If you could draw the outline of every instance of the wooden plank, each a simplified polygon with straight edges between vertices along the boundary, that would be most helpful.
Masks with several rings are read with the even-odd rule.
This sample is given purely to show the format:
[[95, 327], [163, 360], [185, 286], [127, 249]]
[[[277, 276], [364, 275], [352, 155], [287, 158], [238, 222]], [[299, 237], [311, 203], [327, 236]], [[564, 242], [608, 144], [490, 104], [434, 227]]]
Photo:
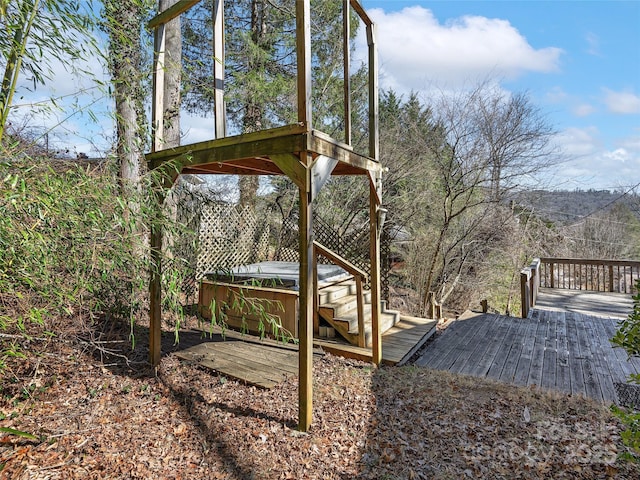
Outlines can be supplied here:
[[523, 342], [519, 357], [513, 375], [513, 382], [517, 385], [527, 385], [533, 357], [533, 351], [536, 340], [536, 334], [540, 321], [539, 311], [538, 314], [535, 318], [527, 319], [522, 319], [528, 323], [523, 335]]
[[449, 371], [457, 373], [463, 373], [466, 366], [470, 358], [479, 358], [486, 349], [488, 333], [491, 327], [496, 320], [496, 316], [487, 316], [482, 321], [479, 328], [474, 335], [465, 345], [460, 345], [459, 348], [458, 356], [448, 369]]
[[[431, 368], [440, 368], [454, 372], [458, 372], [477, 345], [477, 339], [479, 335], [484, 335], [488, 323], [492, 321], [492, 316], [481, 316], [464, 322], [472, 322], [469, 328], [470, 323], [467, 323], [463, 326], [459, 324], [457, 325], [453, 324], [448, 328], [458, 326], [458, 330], [465, 327], [468, 327], [462, 335], [456, 334], [452, 339], [456, 341], [446, 354], [441, 357], [439, 364]], [[441, 343], [440, 348], [441, 352], [445, 351]], [[443, 337], [450, 333], [445, 330]]]
[[215, 139], [225, 138], [227, 133], [226, 122], [226, 108], [224, 95], [225, 91], [225, 64], [226, 66], [224, 43], [225, 32], [224, 23], [224, 0], [213, 0], [213, 47], [214, 99]]
[[[255, 349], [261, 349], [268, 352], [270, 355], [274, 355], [278, 352], [270, 351], [265, 347], [259, 347], [250, 345], [243, 342], [222, 342], [218, 343], [206, 342], [176, 353], [176, 357], [185, 358], [190, 357], [191, 360], [199, 362], [199, 359], [206, 359], [212, 362], [222, 362], [229, 369], [233, 369], [236, 365], [240, 370], [248, 368], [255, 372], [259, 372], [261, 376], [269, 380], [280, 381], [287, 375], [297, 375], [298, 371], [294, 363], [288, 365], [273, 358], [264, 358], [255, 353]], [[294, 353], [286, 353], [295, 361], [298, 356]]]
[[592, 349], [589, 335], [587, 331], [587, 322], [582, 314], [575, 313], [577, 331], [578, 335], [578, 341], [581, 354], [581, 360], [586, 395], [602, 402], [603, 398], [595, 368]]
[[576, 319], [575, 314], [571, 312], [567, 312], [565, 316], [566, 322], [566, 332], [568, 355], [569, 376], [571, 388], [571, 394], [574, 395], [588, 396], [585, 387], [585, 383], [582, 365], [582, 354], [580, 350], [580, 345], [578, 341], [578, 327], [576, 323]]
[[383, 336], [383, 361], [388, 362], [389, 360], [394, 361], [399, 365], [402, 365], [412, 357], [424, 344], [430, 338], [435, 334], [436, 330], [437, 321], [433, 320], [429, 326], [426, 325], [420, 328], [421, 336], [417, 341], [413, 338], [409, 339], [403, 344], [402, 348], [390, 351], [385, 340], [386, 337]]
[[296, 1], [296, 51], [297, 73], [297, 117], [298, 121], [307, 125], [311, 128], [312, 116], [311, 95], [312, 97], [312, 85], [311, 66], [312, 58], [311, 49], [310, 2], [307, 0], [302, 1]]
[[476, 347], [470, 355], [465, 363], [459, 370], [460, 373], [476, 376], [485, 377], [493, 361], [499, 347], [499, 343], [504, 337], [509, 326], [509, 321], [504, 317], [498, 316], [494, 316], [491, 322], [486, 322], [483, 338], [477, 338]]
[[[307, 144], [307, 130], [303, 124], [298, 123], [261, 131], [225, 137], [220, 139], [208, 140], [147, 153], [146, 157], [153, 168], [164, 162], [178, 157], [196, 154], [203, 154], [225, 148], [232, 148], [238, 145], [246, 145], [240, 149], [245, 152], [254, 152], [258, 150], [264, 150], [264, 146], [279, 146], [278, 151], [270, 152], [261, 151], [259, 157], [263, 156], [267, 153], [288, 153], [306, 150]], [[224, 157], [224, 160], [235, 160], [254, 157], [256, 155], [248, 155]], [[285, 149], [284, 145], [299, 146], [298, 150]]]
[[201, 0], [178, 0], [175, 4], [165, 10], [154, 17], [148, 22], [147, 27], [151, 29], [164, 24], [175, 18], [189, 9]]
[[[314, 253], [313, 242], [313, 206], [310, 200], [310, 191], [311, 185], [310, 172], [307, 172], [307, 177], [305, 188], [298, 188], [299, 198], [299, 252], [300, 270], [299, 277], [300, 285], [298, 326], [299, 338], [299, 412], [298, 427], [300, 431], [307, 432], [312, 424], [313, 400], [313, 377], [312, 364], [314, 307], [313, 264]], [[309, 1], [296, 2], [297, 10], [297, 21], [305, 22], [305, 40], [309, 33]], [[311, 155], [307, 152], [300, 152], [300, 161], [305, 165], [310, 165]], [[298, 49], [299, 56], [303, 53]], [[299, 69], [298, 76], [302, 73]], [[300, 35], [297, 42], [301, 40]], [[308, 73], [305, 69], [304, 74]]]
[[544, 339], [541, 339], [544, 343], [542, 374], [540, 385], [545, 388], [550, 389], [554, 388], [556, 384], [557, 350], [557, 345], [556, 328], [558, 320], [558, 317], [565, 314], [562, 312], [548, 312], [550, 313], [547, 317], [548, 325], [546, 334]]
[[297, 375], [298, 371], [297, 364], [297, 354], [292, 352], [279, 351], [275, 349], [269, 349], [241, 342], [232, 342], [210, 343], [200, 344], [205, 345], [204, 349], [196, 350], [209, 355], [221, 355], [230, 359], [237, 359], [241, 365], [245, 360], [266, 367], [271, 370]]
[[351, 105], [350, 67], [351, 61], [351, 49], [350, 45], [351, 33], [351, 12], [349, 0], [343, 0], [342, 20], [343, 24], [343, 97], [344, 113], [343, 117], [345, 141], [350, 146], [352, 142], [351, 124], [352, 122], [351, 116], [352, 112]]
[[556, 328], [556, 346], [557, 350], [556, 363], [556, 378], [555, 385], [556, 389], [567, 393], [571, 393], [571, 379], [569, 361], [569, 355], [567, 333], [567, 322], [566, 313], [564, 313], [558, 317]]
[[226, 376], [247, 382], [265, 388], [271, 388], [278, 383], [285, 379], [285, 375], [275, 376], [273, 371], [269, 372], [260, 369], [258, 365], [249, 362], [242, 364], [222, 356], [208, 356], [196, 354], [186, 351], [176, 353], [176, 357], [189, 361], [194, 361], [201, 365], [214, 370], [220, 374]]
[[517, 320], [507, 317], [496, 317], [491, 330], [491, 337], [487, 342], [487, 347], [481, 357], [476, 359], [470, 357], [466, 372], [472, 375], [484, 377], [487, 376], [491, 368], [498, 362], [502, 362], [504, 358], [496, 358], [501, 348], [505, 343], [510, 331], [517, 329]]
[[416, 365], [420, 366], [424, 366], [435, 369], [448, 370], [461, 353], [461, 349], [472, 341], [475, 334], [481, 327], [485, 315], [476, 315], [470, 318], [459, 319], [452, 322], [443, 333], [438, 336], [420, 358], [416, 361]]
[[541, 386], [543, 372], [544, 358], [545, 340], [549, 326], [549, 321], [548, 314], [553, 312], [543, 312], [546, 314], [540, 316], [535, 335], [535, 340], [531, 354], [531, 363], [529, 371], [529, 374], [526, 385], [534, 385]]
[[603, 339], [609, 340], [606, 344], [611, 350], [610, 358], [612, 359], [612, 374], [614, 382], [626, 382], [629, 375], [637, 373], [636, 369], [632, 362], [629, 361], [626, 353], [621, 347], [614, 347], [610, 340], [616, 333], [617, 325], [617, 321], [611, 318], [607, 318], [598, 323], [601, 333]]
[[494, 362], [490, 367], [487, 373], [487, 377], [511, 383], [513, 378], [523, 344], [523, 336], [528, 323], [531, 323], [531, 319], [514, 319], [511, 326], [499, 348], [494, 358]]
[[[380, 265], [380, 234], [378, 212], [381, 200], [376, 191], [376, 185], [369, 183], [369, 245], [370, 277], [371, 303], [372, 352], [372, 359], [375, 364], [380, 364], [382, 360], [382, 347], [381, 310], [381, 298], [380, 294], [381, 290]], [[370, 137], [374, 135], [374, 131], [370, 130]], [[360, 310], [361, 304], [358, 305]]]
[[589, 316], [584, 318], [587, 330], [591, 337], [593, 351], [594, 363], [596, 367], [596, 372], [603, 400], [610, 403], [616, 401], [617, 397], [613, 383], [613, 375], [611, 366], [614, 355], [607, 338], [604, 338], [604, 334], [599, 329], [600, 318]]

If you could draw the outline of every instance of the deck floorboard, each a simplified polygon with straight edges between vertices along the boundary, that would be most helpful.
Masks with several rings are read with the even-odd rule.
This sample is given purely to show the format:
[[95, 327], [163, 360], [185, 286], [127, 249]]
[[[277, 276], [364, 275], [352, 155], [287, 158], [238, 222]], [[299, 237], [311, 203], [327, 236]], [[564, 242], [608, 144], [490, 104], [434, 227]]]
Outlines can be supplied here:
[[574, 395], [587, 396], [605, 403], [617, 403], [615, 383], [625, 383], [629, 374], [640, 372], [640, 359], [634, 358], [629, 359], [624, 351], [611, 345], [610, 339], [615, 333], [622, 309], [615, 314], [603, 312], [601, 302], [594, 314], [590, 315], [584, 310], [543, 307], [533, 309], [529, 317], [524, 319], [490, 314], [475, 313], [455, 321], [432, 341], [427, 346], [416, 361], [415, 365], [481, 377], [489, 377], [503, 382], [538, 387]]

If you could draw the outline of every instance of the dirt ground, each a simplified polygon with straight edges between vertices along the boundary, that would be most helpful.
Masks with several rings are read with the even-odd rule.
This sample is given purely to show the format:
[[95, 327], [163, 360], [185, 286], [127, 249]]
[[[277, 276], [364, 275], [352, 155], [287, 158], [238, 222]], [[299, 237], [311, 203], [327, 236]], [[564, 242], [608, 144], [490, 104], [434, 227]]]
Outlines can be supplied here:
[[314, 363], [314, 422], [309, 434], [296, 431], [298, 404], [297, 378], [291, 377], [270, 391], [247, 385], [165, 354], [157, 371], [145, 364], [147, 351], [142, 334], [134, 350], [125, 339], [112, 336], [102, 343], [71, 338], [14, 339], [0, 338], [1, 342], [20, 341], [25, 358], [10, 358], [2, 375], [0, 412], [0, 479], [431, 479], [640, 478], [640, 466], [617, 458], [625, 449], [620, 438], [620, 426], [605, 406], [583, 399], [409, 366], [376, 368], [370, 364], [324, 355]]

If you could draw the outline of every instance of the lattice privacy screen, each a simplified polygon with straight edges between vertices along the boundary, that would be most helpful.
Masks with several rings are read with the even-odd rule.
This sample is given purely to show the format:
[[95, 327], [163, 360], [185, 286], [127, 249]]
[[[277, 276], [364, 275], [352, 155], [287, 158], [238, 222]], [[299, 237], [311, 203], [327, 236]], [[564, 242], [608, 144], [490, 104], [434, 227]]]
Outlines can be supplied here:
[[614, 387], [618, 398], [618, 402], [620, 405], [636, 409], [640, 409], [640, 385], [624, 383], [614, 383]]
[[269, 231], [265, 221], [259, 221], [249, 207], [242, 208], [238, 206], [225, 204], [206, 204], [201, 206], [201, 214], [198, 240], [198, 250], [196, 270], [196, 279], [201, 279], [206, 272], [223, 269], [265, 260], [268, 258], [269, 238]]

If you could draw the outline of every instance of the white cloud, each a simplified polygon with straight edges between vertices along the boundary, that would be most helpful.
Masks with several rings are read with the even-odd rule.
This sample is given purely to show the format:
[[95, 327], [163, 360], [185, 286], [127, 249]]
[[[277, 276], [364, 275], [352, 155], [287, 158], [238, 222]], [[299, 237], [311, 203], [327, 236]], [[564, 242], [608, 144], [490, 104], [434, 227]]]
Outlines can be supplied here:
[[630, 137], [622, 139], [610, 147], [602, 143], [599, 130], [593, 126], [586, 128], [568, 128], [559, 134], [557, 140], [570, 160], [564, 164], [560, 165], [554, 178], [555, 182], [563, 188], [618, 188], [627, 186], [638, 181], [638, 171], [640, 171], [640, 135]]
[[598, 36], [592, 32], [586, 34], [585, 39], [587, 43], [587, 51], [590, 55], [599, 56], [601, 55], [600, 50], [600, 40]]
[[370, 14], [378, 26], [378, 45], [383, 86], [392, 87], [400, 91], [423, 89], [430, 84], [457, 83], [490, 76], [513, 78], [527, 71], [547, 73], [557, 71], [562, 50], [554, 47], [535, 49], [508, 21], [477, 16], [464, 16], [442, 24], [435, 18], [430, 10], [415, 5], [398, 12], [385, 13], [382, 9], [371, 10]]
[[594, 153], [600, 148], [599, 133], [596, 127], [578, 128], [572, 127], [564, 130], [557, 135], [557, 143], [562, 146], [563, 151], [571, 158], [580, 157]]
[[631, 158], [630, 152], [623, 148], [619, 148], [613, 151], [605, 151], [602, 156], [606, 159], [616, 163], [624, 163]]
[[604, 101], [610, 112], [620, 114], [635, 114], [640, 113], [640, 96], [630, 91], [624, 91], [618, 92], [605, 88], [604, 90], [605, 96]]
[[559, 86], [555, 86], [550, 90], [545, 95], [548, 102], [553, 103], [559, 103], [563, 102], [568, 98], [568, 94]]
[[577, 105], [572, 108], [573, 114], [579, 117], [585, 117], [595, 112], [595, 107], [589, 104], [585, 103]]

